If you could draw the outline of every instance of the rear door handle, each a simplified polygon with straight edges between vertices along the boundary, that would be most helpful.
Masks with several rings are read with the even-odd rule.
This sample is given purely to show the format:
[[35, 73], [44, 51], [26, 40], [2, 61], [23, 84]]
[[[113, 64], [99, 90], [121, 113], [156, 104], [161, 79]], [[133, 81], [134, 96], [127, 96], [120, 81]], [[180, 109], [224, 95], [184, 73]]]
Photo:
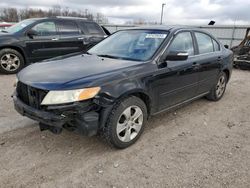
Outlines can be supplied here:
[[83, 40], [85, 38], [81, 37], [79, 38], [77, 39], [79, 40]]
[[83, 44], [85, 45], [89, 45], [90, 43], [90, 39], [86, 38], [83, 40]]
[[52, 38], [52, 41], [58, 41], [60, 39], [56, 38]]

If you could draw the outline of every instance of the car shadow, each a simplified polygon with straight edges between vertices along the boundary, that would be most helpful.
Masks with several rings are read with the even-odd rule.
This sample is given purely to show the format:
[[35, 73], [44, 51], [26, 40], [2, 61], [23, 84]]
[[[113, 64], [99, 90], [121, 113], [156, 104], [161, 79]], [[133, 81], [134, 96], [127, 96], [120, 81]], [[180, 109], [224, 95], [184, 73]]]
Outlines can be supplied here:
[[[21, 181], [28, 175], [37, 177], [33, 181], [36, 183], [40, 181], [39, 177], [43, 174], [43, 178], [47, 179], [48, 181], [49, 177], [60, 178], [61, 173], [68, 176], [72, 175], [72, 173], [78, 175], [87, 170], [95, 174], [102, 173], [101, 169], [105, 166], [113, 167], [115, 161], [119, 161], [129, 165], [129, 160], [144, 152], [150, 152], [152, 147], [159, 144], [154, 135], [158, 135], [159, 131], [154, 131], [160, 126], [164, 126], [164, 130], [169, 131], [179, 129], [175, 124], [175, 122], [181, 114], [185, 115], [189, 114], [190, 109], [199, 111], [208, 101], [201, 99], [190, 104], [175, 111], [162, 113], [149, 119], [142, 137], [133, 145], [123, 150], [118, 150], [111, 147], [99, 137], [85, 137], [73, 132], [63, 131], [60, 135], [55, 135], [49, 131], [40, 132], [38, 125], [38, 123], [31, 121], [24, 127], [0, 134], [0, 161], [4, 170], [5, 169], [12, 169], [12, 173], [19, 174], [13, 181]], [[12, 176], [7, 170], [5, 170], [5, 176]]]
[[[59, 135], [55, 135], [49, 131], [45, 131], [41, 132], [39, 129], [38, 123], [35, 122], [27, 127], [17, 129], [8, 133], [3, 137], [8, 140], [15, 140], [22, 145], [29, 149], [30, 153], [32, 151], [37, 152], [41, 151], [42, 153], [59, 152], [65, 153], [70, 152], [76, 152], [81, 151], [85, 153], [97, 155], [112, 151], [117, 151], [116, 149], [112, 148], [104, 142], [104, 141], [100, 136], [88, 137], [83, 136], [78, 134], [74, 132], [69, 132], [65, 130]], [[186, 105], [179, 109], [172, 111], [164, 112], [150, 118], [146, 125], [145, 129], [144, 134], [148, 133], [159, 126], [168, 126], [168, 122], [172, 122], [176, 120], [180, 114], [184, 114], [189, 112], [190, 108], [200, 110], [196, 107], [202, 106], [209, 102], [205, 99], [201, 99]]]

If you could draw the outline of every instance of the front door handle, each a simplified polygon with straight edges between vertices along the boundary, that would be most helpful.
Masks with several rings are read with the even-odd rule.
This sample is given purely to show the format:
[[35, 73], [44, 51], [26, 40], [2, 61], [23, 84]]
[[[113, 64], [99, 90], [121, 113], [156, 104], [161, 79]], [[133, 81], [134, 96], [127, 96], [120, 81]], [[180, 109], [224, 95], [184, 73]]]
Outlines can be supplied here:
[[221, 59], [223, 58], [219, 57], [218, 56], [217, 61], [221, 62], [223, 60]]
[[79, 38], [77, 39], [79, 40], [83, 40], [85, 38], [81, 37]]
[[52, 38], [52, 41], [58, 41], [60, 39], [56, 38]]
[[198, 69], [202, 66], [198, 63], [194, 62], [192, 65], [193, 69], [197, 70]]

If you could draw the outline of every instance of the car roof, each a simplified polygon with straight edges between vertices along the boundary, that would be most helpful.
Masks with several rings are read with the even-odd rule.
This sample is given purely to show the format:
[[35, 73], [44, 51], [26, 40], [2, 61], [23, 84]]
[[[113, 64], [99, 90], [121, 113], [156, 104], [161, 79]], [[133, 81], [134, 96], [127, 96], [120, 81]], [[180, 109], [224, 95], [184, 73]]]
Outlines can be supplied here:
[[85, 19], [87, 18], [73, 17], [64, 17], [58, 16], [58, 17], [56, 16], [54, 17], [50, 17], [36, 18], [30, 18], [25, 20], [32, 20], [36, 21], [45, 20], [51, 19], [52, 20], [77, 20], [87, 22], [94, 22], [90, 20]]
[[138, 26], [131, 28], [127, 29], [130, 30], [136, 29], [140, 30], [144, 30], [142, 29], [149, 30], [157, 30], [170, 31], [170, 30], [172, 31], [183, 30], [181, 29], [185, 30], [183, 29], [190, 30], [188, 29], [193, 30], [197, 30], [198, 28], [183, 26], [175, 26], [159, 25], [151, 25], [147, 26]]
[[138, 26], [126, 29], [123, 30], [155, 30], [170, 31], [174, 33], [181, 30], [185, 30], [198, 31], [211, 35], [211, 34], [197, 27], [189, 26], [175, 26], [159, 25], [151, 25], [147, 26]]

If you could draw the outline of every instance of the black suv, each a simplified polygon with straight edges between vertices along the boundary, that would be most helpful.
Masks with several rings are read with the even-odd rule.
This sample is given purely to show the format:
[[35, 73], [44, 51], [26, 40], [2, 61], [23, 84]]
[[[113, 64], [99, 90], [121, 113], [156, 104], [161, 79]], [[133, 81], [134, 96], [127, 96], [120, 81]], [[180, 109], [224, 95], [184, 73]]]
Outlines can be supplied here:
[[178, 107], [204, 96], [210, 100], [217, 101], [221, 99], [224, 93], [231, 74], [233, 58], [232, 51], [225, 48], [219, 41], [209, 34], [197, 29], [156, 27], [152, 28], [141, 28], [121, 31], [117, 32], [91, 48], [86, 54], [78, 55], [31, 65], [22, 70], [17, 76], [18, 80], [16, 91], [13, 97], [16, 110], [21, 114], [40, 122], [41, 130], [48, 129], [55, 133], [61, 132], [62, 128], [72, 131], [78, 131], [85, 135], [91, 136], [97, 134], [103, 135], [109, 143], [119, 148], [124, 148], [134, 143], [139, 137], [149, 116]]
[[68, 17], [57, 17], [53, 18], [44, 18], [28, 19], [18, 23], [0, 32], [0, 72], [8, 74], [16, 73], [25, 66], [25, 65], [54, 57], [87, 50], [88, 49], [105, 38], [109, 33], [106, 29], [101, 27], [97, 23], [80, 18]]

